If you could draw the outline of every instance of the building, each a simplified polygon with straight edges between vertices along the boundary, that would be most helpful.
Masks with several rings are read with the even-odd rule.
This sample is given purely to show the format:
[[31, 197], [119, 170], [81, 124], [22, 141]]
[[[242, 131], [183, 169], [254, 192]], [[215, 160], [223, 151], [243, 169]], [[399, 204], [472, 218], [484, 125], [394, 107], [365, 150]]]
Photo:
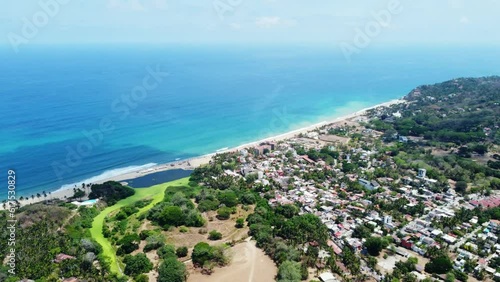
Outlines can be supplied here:
[[500, 224], [500, 221], [498, 220], [490, 220], [489, 224], [488, 225], [489, 230], [495, 233], [499, 228]]
[[486, 209], [495, 207], [500, 206], [500, 197], [490, 197], [482, 200], [476, 200], [470, 201], [470, 204], [474, 206], [474, 207], [481, 206], [482, 208], [486, 208]]
[[378, 189], [381, 186], [375, 181], [371, 181], [371, 182], [364, 179], [360, 179], [357, 181], [367, 189], [371, 191]]
[[455, 243], [457, 239], [454, 237], [447, 234], [444, 234], [442, 237], [442, 239], [446, 242], [450, 244], [454, 244]]
[[71, 259], [76, 259], [75, 257], [61, 253], [55, 256], [57, 257], [53, 260], [53, 262], [58, 263], [62, 262], [62, 261], [70, 259], [73, 260]]
[[420, 168], [419, 170], [418, 168], [418, 173], [417, 177], [419, 178], [423, 178], [422, 179], [426, 177], [426, 169]]
[[391, 224], [392, 222], [392, 216], [384, 216], [383, 222], [385, 223], [383, 224]]
[[412, 239], [408, 236], [404, 238], [401, 241], [401, 246], [402, 246], [408, 249], [412, 249], [413, 246], [413, 242], [409, 240]]
[[396, 251], [397, 254], [406, 258], [409, 257], [409, 253], [407, 252], [403, 249], [399, 247], [398, 248], [397, 246]]
[[320, 281], [325, 282], [336, 282], [338, 281], [335, 277], [331, 272], [324, 272], [326, 273], [322, 273], [319, 277]]
[[395, 226], [392, 221], [392, 216], [384, 216], [383, 220], [384, 226], [385, 227], [390, 229], [394, 229], [395, 227]]

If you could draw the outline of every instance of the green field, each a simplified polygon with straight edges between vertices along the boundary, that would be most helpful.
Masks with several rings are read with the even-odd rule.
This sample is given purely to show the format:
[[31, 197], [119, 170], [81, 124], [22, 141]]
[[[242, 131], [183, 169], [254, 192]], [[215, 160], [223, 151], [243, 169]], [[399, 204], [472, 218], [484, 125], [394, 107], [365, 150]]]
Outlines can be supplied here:
[[139, 210], [138, 215], [142, 214], [152, 208], [156, 204], [163, 200], [165, 191], [169, 186], [187, 186], [189, 181], [189, 177], [157, 185], [147, 188], [142, 188], [134, 189], [136, 193], [132, 196], [118, 202], [114, 205], [106, 208], [99, 215], [95, 217], [90, 231], [92, 236], [103, 248], [103, 254], [109, 258], [111, 272], [116, 273], [122, 273], [118, 260], [116, 256], [116, 251], [110, 242], [103, 236], [102, 227], [104, 223], [104, 219], [111, 213], [123, 207], [145, 199], [153, 199], [153, 201], [148, 205]]

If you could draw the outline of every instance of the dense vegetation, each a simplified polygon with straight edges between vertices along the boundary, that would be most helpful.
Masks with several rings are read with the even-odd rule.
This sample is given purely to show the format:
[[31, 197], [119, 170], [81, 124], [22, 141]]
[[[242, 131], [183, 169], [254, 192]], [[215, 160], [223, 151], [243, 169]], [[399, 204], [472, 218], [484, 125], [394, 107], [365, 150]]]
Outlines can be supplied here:
[[[454, 189], [463, 194], [479, 192], [488, 194], [491, 190], [500, 188], [500, 171], [497, 167], [498, 156], [498, 145], [500, 145], [500, 131], [498, 127], [500, 120], [500, 77], [458, 79], [433, 85], [422, 86], [414, 90], [404, 98], [409, 102], [405, 104], [394, 105], [381, 111], [373, 109], [369, 114], [372, 118], [367, 126], [383, 132], [384, 140], [390, 144], [384, 151], [389, 152], [400, 169], [411, 169], [426, 168], [428, 177], [438, 180], [438, 184], [432, 188], [436, 191], [444, 191], [449, 188], [448, 178], [456, 182]], [[380, 168], [372, 175], [378, 177], [384, 176], [395, 177], [389, 172]], [[407, 136], [411, 137], [409, 142], [391, 142]], [[397, 113], [402, 117], [394, 117]]]
[[402, 118], [395, 119], [389, 114], [382, 115], [379, 120], [372, 121], [372, 125], [375, 129], [386, 131], [388, 137], [395, 133], [404, 136], [410, 136], [423, 137], [428, 140], [453, 143], [457, 145], [463, 145], [470, 144], [472, 149], [478, 153], [484, 153], [488, 146], [480, 146], [490, 142], [500, 145], [500, 132], [495, 126], [499, 123], [500, 113], [500, 77], [488, 77], [486, 78], [466, 78], [453, 80], [433, 85], [426, 85], [413, 90], [405, 99], [410, 103], [394, 108], [402, 113]]
[[193, 251], [192, 256], [192, 260], [194, 265], [210, 269], [211, 268], [216, 264], [221, 266], [226, 265], [229, 263], [228, 257], [225, 253], [228, 247], [227, 245], [223, 245], [211, 246], [207, 243], [203, 242], [199, 242], [201, 243], [196, 244]]
[[113, 205], [120, 200], [128, 197], [134, 195], [135, 191], [132, 188], [124, 186], [117, 182], [113, 181], [109, 181], [102, 184], [93, 184], [91, 188], [91, 192], [89, 195], [89, 199], [95, 199], [99, 198], [106, 202], [109, 206]]
[[159, 276], [157, 281], [166, 282], [185, 282], [187, 277], [186, 267], [183, 263], [177, 260], [176, 251], [174, 246], [170, 245], [166, 245], [161, 248], [157, 250], [157, 254], [162, 261], [159, 266], [158, 273], [159, 271]]
[[174, 257], [168, 257], [160, 264], [159, 269], [159, 273], [158, 282], [185, 282], [187, 277], [186, 269], [184, 263], [180, 262]]
[[[117, 277], [108, 273], [108, 264], [102, 254], [101, 246], [91, 239], [88, 230], [93, 218], [97, 213], [96, 208], [81, 208], [75, 211], [73, 206], [64, 205], [47, 207], [42, 204], [37, 204], [21, 208], [17, 215], [19, 224], [16, 236], [16, 276], [12, 277], [6, 273], [0, 273], [0, 281], [18, 281], [23, 278], [42, 279], [39, 281], [59, 281], [59, 277], [79, 277], [89, 279], [93, 281], [115, 281]], [[68, 255], [60, 261], [54, 263], [55, 258], [62, 254]], [[2, 211], [1, 222], [4, 227], [5, 215]], [[1, 240], [7, 242], [3, 235]]]
[[[179, 191], [170, 196], [170, 194], [166, 195], [163, 202], [159, 203], [148, 212], [147, 218], [160, 226], [167, 231], [172, 226], [176, 227], [184, 225], [190, 227], [202, 227], [205, 223], [204, 219], [196, 208], [194, 204], [185, 194], [185, 192]], [[170, 189], [167, 193], [171, 193]]]

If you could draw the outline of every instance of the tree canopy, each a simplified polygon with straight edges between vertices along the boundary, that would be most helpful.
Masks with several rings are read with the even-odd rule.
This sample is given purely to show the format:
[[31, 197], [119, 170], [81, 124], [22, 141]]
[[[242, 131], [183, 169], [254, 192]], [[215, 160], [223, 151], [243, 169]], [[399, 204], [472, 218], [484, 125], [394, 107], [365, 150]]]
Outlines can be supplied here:
[[158, 271], [159, 273], [158, 282], [185, 282], [187, 278], [187, 272], [184, 263], [180, 262], [174, 257], [167, 257], [160, 265]]
[[369, 254], [373, 256], [378, 256], [383, 249], [387, 247], [389, 243], [385, 238], [377, 237], [370, 237], [365, 241], [364, 245], [366, 248]]
[[134, 276], [151, 271], [153, 269], [153, 265], [144, 253], [140, 253], [134, 256], [129, 255], [125, 256], [124, 261], [126, 265], [125, 270], [124, 268], [124, 273], [130, 276]]
[[445, 255], [440, 255], [442, 256], [437, 257], [430, 261], [425, 265], [425, 271], [429, 273], [443, 274], [447, 273], [451, 270], [453, 265], [452, 262], [449, 257]]
[[120, 200], [126, 198], [135, 194], [135, 190], [131, 188], [114, 181], [109, 181], [102, 184], [93, 184], [91, 187], [91, 193], [89, 194], [89, 198], [92, 199], [100, 198], [104, 200], [108, 205], [113, 205]]
[[301, 266], [300, 263], [292, 261], [285, 261], [280, 265], [278, 270], [277, 281], [280, 282], [298, 282], [302, 280], [301, 270]]
[[192, 260], [195, 265], [203, 266], [205, 262], [211, 260], [213, 257], [212, 248], [208, 243], [202, 242], [198, 242], [195, 246], [192, 253]]

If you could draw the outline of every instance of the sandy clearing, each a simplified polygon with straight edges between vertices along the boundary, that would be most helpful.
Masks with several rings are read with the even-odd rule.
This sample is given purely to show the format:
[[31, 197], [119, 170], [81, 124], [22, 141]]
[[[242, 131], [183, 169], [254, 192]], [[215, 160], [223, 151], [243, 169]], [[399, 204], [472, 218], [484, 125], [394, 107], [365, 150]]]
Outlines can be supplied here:
[[261, 250], [256, 247], [254, 242], [248, 239], [244, 242], [239, 244], [232, 248], [233, 258], [231, 263], [229, 266], [221, 268], [216, 268], [213, 274], [209, 276], [201, 274], [197, 271], [191, 274], [186, 282], [198, 282], [200, 281], [207, 282], [268, 282], [275, 281], [274, 279], [277, 273], [277, 269], [273, 261]]

